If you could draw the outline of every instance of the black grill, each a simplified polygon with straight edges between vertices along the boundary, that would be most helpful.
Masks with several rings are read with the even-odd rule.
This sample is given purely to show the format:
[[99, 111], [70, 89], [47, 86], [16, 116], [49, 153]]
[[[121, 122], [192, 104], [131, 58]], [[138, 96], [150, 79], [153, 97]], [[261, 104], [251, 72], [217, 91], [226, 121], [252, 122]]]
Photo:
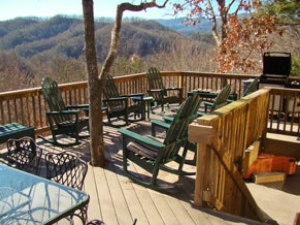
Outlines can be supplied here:
[[286, 52], [265, 52], [263, 56], [263, 73], [260, 78], [260, 83], [269, 84], [274, 84], [286, 86], [288, 85], [288, 78], [290, 74], [291, 68], [291, 54]]

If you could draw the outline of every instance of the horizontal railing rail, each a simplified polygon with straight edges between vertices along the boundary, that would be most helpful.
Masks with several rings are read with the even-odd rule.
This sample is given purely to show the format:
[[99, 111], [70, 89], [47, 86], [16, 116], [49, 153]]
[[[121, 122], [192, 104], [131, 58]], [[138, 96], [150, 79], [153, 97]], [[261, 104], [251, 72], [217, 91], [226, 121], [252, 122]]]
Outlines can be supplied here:
[[[44, 132], [48, 130], [48, 125], [46, 117], [47, 106], [44, 101], [40, 88], [33, 88], [24, 90], [0, 93], [0, 124], [5, 124], [13, 122], [18, 122], [24, 125], [31, 126], [35, 128], [37, 134]], [[247, 80], [258, 77], [260, 75], [231, 74], [179, 71], [163, 71], [162, 74], [165, 87], [181, 87], [183, 90], [183, 96], [187, 96], [188, 92], [196, 89], [218, 91], [226, 84], [231, 84], [233, 93], [237, 94], [238, 98], [242, 97]], [[120, 94], [147, 93], [147, 86], [146, 73], [140, 73], [115, 77], [115, 81], [119, 89]], [[64, 99], [67, 105], [72, 104], [82, 104], [89, 103], [88, 86], [86, 81], [82, 81], [59, 85]], [[271, 124], [268, 128], [270, 132], [277, 132], [295, 135], [299, 121], [299, 117], [296, 112], [292, 113], [293, 117], [286, 117], [286, 125], [282, 124], [282, 117], [280, 125], [276, 124], [276, 116], [272, 117]], [[298, 98], [299, 93], [291, 89], [290, 92], [283, 91], [279, 92], [277, 91], [271, 92], [285, 100], [285, 102], [289, 101], [289, 105], [292, 98]], [[276, 110], [270, 113], [276, 114]]]

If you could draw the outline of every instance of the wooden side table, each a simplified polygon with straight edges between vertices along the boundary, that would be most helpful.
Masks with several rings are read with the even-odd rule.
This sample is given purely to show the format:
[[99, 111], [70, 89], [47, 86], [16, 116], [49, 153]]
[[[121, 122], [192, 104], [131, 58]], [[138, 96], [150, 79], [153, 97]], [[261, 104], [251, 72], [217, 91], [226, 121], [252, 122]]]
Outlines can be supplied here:
[[149, 120], [150, 118], [151, 105], [154, 99], [152, 99], [154, 98], [150, 96], [147, 96], [143, 97], [133, 97], [131, 98], [135, 101], [144, 101], [145, 105], [145, 115], [146, 113], [145, 117], [146, 117], [145, 119]]

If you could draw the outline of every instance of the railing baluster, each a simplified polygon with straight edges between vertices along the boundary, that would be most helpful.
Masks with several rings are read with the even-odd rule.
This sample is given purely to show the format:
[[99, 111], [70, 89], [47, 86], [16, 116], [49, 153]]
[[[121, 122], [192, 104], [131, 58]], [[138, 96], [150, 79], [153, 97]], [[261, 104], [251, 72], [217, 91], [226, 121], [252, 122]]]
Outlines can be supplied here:
[[14, 106], [15, 120], [16, 121], [20, 120], [18, 118], [17, 104], [17, 100], [19, 99], [13, 99]]
[[7, 99], [6, 103], [7, 109], [8, 120], [11, 124], [12, 119], [11, 116], [10, 103]]

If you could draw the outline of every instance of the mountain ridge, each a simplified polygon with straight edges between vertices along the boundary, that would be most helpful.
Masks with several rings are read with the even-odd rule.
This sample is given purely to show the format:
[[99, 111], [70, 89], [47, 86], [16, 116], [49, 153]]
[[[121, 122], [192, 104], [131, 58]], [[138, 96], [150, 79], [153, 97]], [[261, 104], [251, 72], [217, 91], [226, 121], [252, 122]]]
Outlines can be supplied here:
[[[67, 57], [78, 58], [82, 56], [84, 47], [83, 19], [57, 15], [48, 19], [42, 19], [34, 17], [17, 18], [13, 20], [5, 21], [0, 22], [0, 50], [5, 51], [14, 51], [19, 55], [26, 58], [49, 55], [62, 54]], [[183, 19], [166, 21], [160, 23], [155, 20], [144, 20], [133, 18], [123, 21], [121, 32], [119, 54], [129, 57], [135, 53], [142, 57], [161, 51], [170, 49], [179, 41], [197, 42], [185, 34], [192, 31], [182, 32], [183, 25], [177, 25], [177, 30], [172, 28]], [[96, 19], [95, 24], [96, 45], [98, 60], [103, 61], [109, 49], [111, 31], [113, 23], [106, 19]]]

